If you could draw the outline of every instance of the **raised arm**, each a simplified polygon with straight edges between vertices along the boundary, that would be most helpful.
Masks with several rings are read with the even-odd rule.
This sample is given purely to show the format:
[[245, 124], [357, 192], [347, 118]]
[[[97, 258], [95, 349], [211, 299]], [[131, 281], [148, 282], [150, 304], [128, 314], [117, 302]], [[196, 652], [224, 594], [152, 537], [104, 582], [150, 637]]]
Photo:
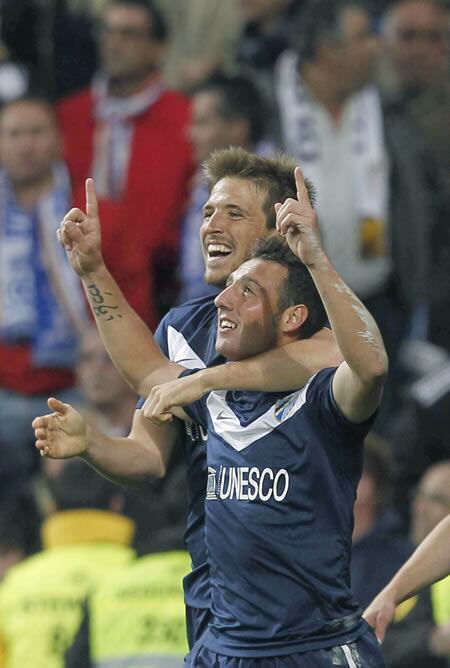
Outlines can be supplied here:
[[155, 383], [175, 377], [181, 372], [179, 368], [169, 370], [174, 366], [163, 356], [150, 331], [146, 325], [129, 305], [103, 261], [101, 246], [101, 228], [93, 179], [86, 179], [86, 212], [76, 208], [70, 210], [64, 218], [58, 231], [58, 238], [66, 251], [74, 271], [80, 276], [100, 334], [111, 358], [125, 379], [138, 394], [147, 394]]
[[409, 559], [401, 568], [386, 587], [381, 591], [365, 611], [364, 616], [367, 621], [374, 629], [379, 641], [383, 642], [386, 631], [394, 616], [396, 606], [412, 596], [425, 587], [445, 577], [450, 574], [450, 515], [438, 524], [435, 528], [424, 540]]
[[372, 316], [335, 270], [323, 249], [316, 214], [310, 203], [307, 190], [300, 169], [296, 168], [297, 199], [290, 198], [283, 204], [276, 204], [277, 218], [277, 227], [280, 233], [285, 235], [291, 249], [307, 267], [311, 274], [322, 300], [344, 361], [339, 367], [333, 379], [333, 391], [336, 402], [345, 416], [355, 423], [362, 422], [373, 414], [379, 403], [388, 367], [387, 356], [379, 330]]
[[51, 397], [47, 402], [53, 413], [35, 418], [33, 422], [37, 448], [43, 456], [55, 459], [62, 459], [80, 456], [101, 474], [118, 483], [133, 487], [143, 487], [152, 479], [164, 476], [166, 468], [179, 427], [175, 423], [159, 427], [153, 425], [144, 418], [138, 409], [135, 414], [131, 431], [127, 438], [114, 438], [106, 436], [94, 428], [72, 407]]

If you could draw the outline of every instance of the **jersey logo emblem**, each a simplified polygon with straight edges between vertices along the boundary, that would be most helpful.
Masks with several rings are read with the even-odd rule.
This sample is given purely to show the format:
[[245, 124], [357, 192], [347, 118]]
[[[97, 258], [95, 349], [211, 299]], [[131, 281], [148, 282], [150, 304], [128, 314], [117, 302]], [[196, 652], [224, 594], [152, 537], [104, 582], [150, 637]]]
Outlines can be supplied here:
[[217, 499], [216, 484], [216, 475], [217, 471], [213, 468], [208, 466], [208, 470], [207, 489], [206, 499], [213, 500]]
[[295, 405], [298, 398], [298, 393], [295, 393], [278, 401], [275, 405], [274, 413], [276, 418], [281, 422], [287, 418], [291, 411], [295, 410]]

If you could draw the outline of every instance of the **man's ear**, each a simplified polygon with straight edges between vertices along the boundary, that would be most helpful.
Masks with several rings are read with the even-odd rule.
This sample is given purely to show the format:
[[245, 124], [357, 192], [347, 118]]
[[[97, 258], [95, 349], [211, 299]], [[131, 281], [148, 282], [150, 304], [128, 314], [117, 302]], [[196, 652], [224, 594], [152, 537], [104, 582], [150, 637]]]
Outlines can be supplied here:
[[297, 333], [299, 329], [305, 322], [308, 316], [308, 309], [305, 305], [302, 304], [289, 307], [284, 311], [281, 317], [281, 324], [283, 333], [288, 335]]

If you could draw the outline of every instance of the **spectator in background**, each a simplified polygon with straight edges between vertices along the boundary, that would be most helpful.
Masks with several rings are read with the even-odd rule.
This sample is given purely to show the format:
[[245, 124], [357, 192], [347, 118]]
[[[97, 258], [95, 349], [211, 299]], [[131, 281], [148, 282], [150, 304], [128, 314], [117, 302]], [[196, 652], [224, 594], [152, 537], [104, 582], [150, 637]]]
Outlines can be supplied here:
[[34, 668], [62, 668], [64, 652], [71, 643], [80, 622], [82, 603], [88, 592], [106, 574], [130, 561], [135, 553], [128, 547], [133, 533], [132, 522], [119, 514], [122, 499], [116, 487], [93, 471], [81, 459], [62, 462], [46, 462], [46, 478], [54, 503], [54, 511], [41, 528], [44, 551], [11, 568], [0, 588], [0, 667], [13, 668], [32, 664]]
[[399, 107], [408, 112], [426, 140], [438, 170], [438, 180], [437, 201], [441, 209], [440, 223], [433, 231], [432, 243], [433, 251], [432, 298], [429, 316], [429, 337], [431, 341], [446, 348], [450, 353], [450, 283], [448, 279], [448, 268], [450, 264], [450, 227], [448, 223], [450, 216], [450, 93], [448, 31], [450, 16], [448, 10], [440, 0], [397, 0], [386, 13], [382, 23], [383, 51], [384, 57], [380, 77], [383, 94], [389, 104]]
[[[402, 533], [401, 521], [391, 503], [391, 469], [390, 454], [386, 444], [371, 433], [365, 443], [363, 473], [359, 484], [354, 510], [355, 523], [354, 528], [351, 567], [351, 586], [356, 599], [363, 609], [376, 596], [408, 558], [413, 550], [413, 546]], [[425, 663], [423, 649], [419, 653], [418, 662], [414, 661], [418, 650], [416, 643], [411, 650], [410, 634], [422, 639], [433, 623], [429, 592], [425, 591], [399, 607], [396, 613], [395, 623], [391, 626], [382, 649], [387, 668], [421, 668]], [[427, 656], [427, 668], [441, 668], [440, 663], [435, 664], [432, 657]]]
[[28, 476], [35, 462], [31, 421], [45, 407], [48, 394], [58, 392], [67, 400], [76, 400], [72, 370], [74, 365], [77, 336], [86, 324], [85, 302], [79, 281], [75, 280], [64, 252], [56, 238], [56, 231], [71, 201], [71, 191], [68, 173], [59, 155], [59, 138], [52, 107], [43, 99], [31, 98], [8, 103], [0, 113], [0, 150], [2, 170], [0, 174], [0, 485], [4, 485], [9, 477]]
[[370, 83], [378, 50], [367, 11], [356, 0], [316, 0], [305, 7], [296, 32], [296, 51], [287, 51], [280, 59], [277, 78], [277, 93], [284, 147], [298, 159], [305, 173], [316, 186], [318, 197], [317, 207], [325, 246], [334, 264], [345, 280], [364, 302], [379, 324], [391, 362], [391, 370], [377, 429], [388, 433], [390, 414], [395, 405], [395, 391], [399, 382], [396, 360], [399, 344], [407, 334], [413, 312], [428, 299], [430, 231], [435, 213], [427, 178], [427, 153], [415, 130], [403, 117], [392, 117], [383, 113], [379, 93]]
[[182, 580], [191, 567], [188, 552], [172, 552], [143, 556], [105, 578], [89, 597], [81, 624], [73, 645], [66, 654], [65, 668], [93, 668], [100, 665], [141, 666], [147, 665], [153, 668], [179, 668], [187, 651], [184, 607], [183, 602]]
[[[184, 209], [187, 184], [192, 172], [191, 152], [186, 135], [190, 104], [185, 97], [166, 88], [162, 80], [160, 69], [167, 36], [162, 16], [153, 4], [144, 0], [114, 0], [102, 14], [99, 30], [100, 69], [90, 87], [62, 101], [58, 107], [58, 115], [64, 139], [67, 159], [75, 190], [75, 198], [84, 201], [84, 181], [87, 176], [94, 176], [99, 194], [103, 221], [103, 242], [107, 264], [112, 267], [127, 261], [135, 267], [136, 275], [131, 282], [118, 281], [131, 302], [139, 302], [138, 310], [147, 322], [156, 323], [154, 281], [162, 264], [170, 275], [167, 265], [173, 261], [178, 239], [176, 222]], [[119, 249], [116, 237], [117, 230], [125, 227], [127, 236], [125, 246]]]
[[[119, 373], [107, 353], [96, 328], [92, 326], [83, 335], [80, 341], [78, 363], [76, 367], [76, 379], [81, 398], [80, 411], [89, 422], [108, 436], [121, 437], [129, 434], [136, 405], [137, 397]], [[134, 545], [140, 554], [169, 550], [184, 549], [183, 537], [186, 524], [187, 497], [185, 471], [180, 453], [177, 448], [170, 459], [166, 476], [162, 479], [149, 481], [144, 492], [139, 493], [128, 489], [123, 491], [125, 501], [124, 512], [132, 518], [135, 524], [135, 538]]]
[[304, 0], [239, 0], [244, 25], [237, 46], [236, 63], [240, 72], [252, 78], [258, 86], [265, 98], [267, 125], [267, 130], [277, 143], [279, 139], [277, 125], [274, 121], [276, 102], [274, 94], [274, 65], [281, 54], [289, 47], [296, 16], [304, 4]]
[[[391, 476], [390, 455], [387, 445], [373, 434], [369, 434], [365, 442], [363, 473], [358, 486], [357, 497], [354, 508], [354, 525], [351, 570], [351, 578], [352, 590], [358, 603], [365, 609], [378, 592], [382, 589], [411, 554], [412, 546], [402, 534], [401, 523], [391, 504]], [[389, 559], [384, 558], [389, 553]]]
[[[402, 618], [400, 622], [391, 626], [383, 646], [395, 660], [392, 665], [396, 668], [445, 668], [450, 657], [450, 575], [431, 586], [431, 599], [429, 589], [424, 590], [419, 596], [404, 602], [397, 609], [396, 613], [403, 610], [407, 614], [401, 614]], [[450, 459], [433, 466], [426, 470], [419, 483], [412, 504], [411, 540], [417, 547], [441, 520], [450, 514]]]
[[164, 63], [164, 78], [168, 85], [181, 90], [189, 91], [218, 71], [227, 69], [234, 57], [236, 43], [241, 24], [239, 13], [239, 0], [188, 0], [157, 0], [166, 17], [169, 26], [170, 38]]
[[213, 77], [197, 87], [192, 96], [192, 117], [189, 132], [197, 165], [197, 171], [193, 179], [189, 205], [182, 224], [179, 271], [180, 285], [181, 290], [178, 300], [181, 304], [187, 300], [217, 293], [217, 289], [205, 284], [203, 254], [200, 239], [200, 228], [203, 217], [203, 207], [209, 195], [208, 187], [201, 169], [202, 163], [210, 156], [213, 151], [231, 146], [240, 146], [249, 151], [267, 155], [273, 152], [273, 146], [264, 140], [266, 111], [264, 101], [259, 91], [250, 79], [239, 75], [231, 76], [221, 74]]
[[448, 22], [448, 14], [441, 0], [396, 0], [386, 12], [382, 22], [383, 54], [386, 58], [387, 71], [382, 82], [385, 93], [390, 93], [405, 104], [420, 94], [437, 86], [441, 87], [448, 83], [448, 44], [447, 40]]

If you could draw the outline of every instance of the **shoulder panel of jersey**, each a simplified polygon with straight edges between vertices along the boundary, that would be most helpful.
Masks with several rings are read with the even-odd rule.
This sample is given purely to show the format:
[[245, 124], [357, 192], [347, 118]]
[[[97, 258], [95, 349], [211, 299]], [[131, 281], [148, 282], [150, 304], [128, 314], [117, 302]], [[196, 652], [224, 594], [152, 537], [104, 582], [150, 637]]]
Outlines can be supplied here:
[[301, 389], [284, 397], [270, 406], [266, 412], [246, 426], [242, 426], [238, 417], [232, 410], [226, 400], [227, 391], [215, 391], [210, 394], [206, 403], [216, 434], [237, 451], [241, 451], [256, 441], [269, 434], [282, 423], [291, 417], [302, 408], [306, 401], [307, 392], [315, 374]]
[[205, 297], [198, 298], [171, 309], [161, 322], [158, 328], [158, 338], [163, 350], [170, 360], [189, 368], [204, 368], [207, 360], [203, 360], [194, 350], [191, 344], [194, 339], [197, 348], [202, 355], [200, 342], [204, 337], [209, 338], [210, 328], [215, 325], [215, 321], [217, 310], [214, 304], [214, 298], [210, 295]]

